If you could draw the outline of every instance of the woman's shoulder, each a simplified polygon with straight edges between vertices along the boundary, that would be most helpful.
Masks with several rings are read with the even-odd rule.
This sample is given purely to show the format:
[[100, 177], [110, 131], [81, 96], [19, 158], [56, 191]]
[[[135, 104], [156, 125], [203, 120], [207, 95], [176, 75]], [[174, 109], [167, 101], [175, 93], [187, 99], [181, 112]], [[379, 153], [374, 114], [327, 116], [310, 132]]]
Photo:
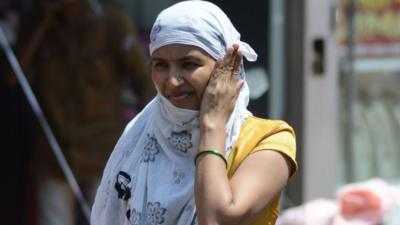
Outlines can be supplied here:
[[254, 116], [249, 116], [243, 124], [237, 141], [228, 157], [229, 175], [233, 175], [234, 172], [245, 158], [252, 153], [262, 150], [274, 150], [282, 153], [290, 158], [293, 162], [294, 168], [297, 168], [295, 160], [296, 150], [296, 140], [293, 128], [287, 123], [281, 120], [275, 120], [265, 119]]
[[292, 165], [291, 176], [297, 170], [296, 155], [296, 137], [293, 129], [287, 122], [280, 120], [275, 120], [265, 119], [253, 116], [249, 116], [244, 123], [240, 132], [238, 140], [234, 146], [231, 153], [228, 158], [229, 174], [232, 175], [241, 162], [249, 155], [255, 152], [263, 150], [273, 150], [281, 153], [287, 156]]
[[254, 131], [258, 133], [264, 137], [267, 136], [275, 134], [281, 132], [288, 132], [294, 135], [295, 133], [293, 128], [286, 122], [282, 120], [274, 120], [262, 118], [254, 116], [249, 116], [243, 125], [242, 130], [243, 132], [248, 133], [249, 130], [253, 130], [252, 134], [254, 134]]
[[[272, 149], [269, 147], [275, 147], [278, 143], [282, 142], [287, 143], [291, 143], [295, 144], [295, 134], [293, 128], [285, 122], [281, 120], [273, 120], [265, 119], [253, 116], [248, 116], [246, 120], [242, 126], [238, 139], [234, 147], [233, 152], [237, 151], [245, 155], [249, 154], [253, 151], [268, 147], [268, 149]], [[269, 145], [265, 146], [267, 142]]]

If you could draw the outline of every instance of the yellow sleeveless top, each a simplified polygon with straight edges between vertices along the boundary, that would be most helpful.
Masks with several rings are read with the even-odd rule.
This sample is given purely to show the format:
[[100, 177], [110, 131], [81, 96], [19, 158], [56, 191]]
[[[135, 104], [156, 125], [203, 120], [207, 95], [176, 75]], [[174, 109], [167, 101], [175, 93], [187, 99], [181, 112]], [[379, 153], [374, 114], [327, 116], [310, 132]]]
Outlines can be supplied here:
[[[295, 160], [296, 150], [295, 134], [292, 128], [285, 122], [277, 120], [268, 120], [250, 116], [246, 120], [241, 129], [237, 142], [233, 147], [228, 157], [228, 177], [231, 178], [240, 164], [249, 154], [262, 150], [275, 150], [285, 155], [292, 162], [291, 177], [297, 169], [297, 164]], [[280, 193], [278, 193], [255, 221], [250, 225], [274, 225], [278, 216], [280, 208]]]

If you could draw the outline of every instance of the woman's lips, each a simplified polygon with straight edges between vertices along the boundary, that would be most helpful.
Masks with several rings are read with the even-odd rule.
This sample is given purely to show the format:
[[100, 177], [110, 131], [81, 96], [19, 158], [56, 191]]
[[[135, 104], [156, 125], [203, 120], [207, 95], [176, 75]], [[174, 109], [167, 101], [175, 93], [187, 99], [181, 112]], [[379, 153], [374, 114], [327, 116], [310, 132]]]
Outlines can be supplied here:
[[184, 99], [188, 97], [188, 95], [189, 97], [191, 93], [180, 93], [178, 94], [170, 95], [169, 98], [170, 100], [175, 101], [179, 101]]

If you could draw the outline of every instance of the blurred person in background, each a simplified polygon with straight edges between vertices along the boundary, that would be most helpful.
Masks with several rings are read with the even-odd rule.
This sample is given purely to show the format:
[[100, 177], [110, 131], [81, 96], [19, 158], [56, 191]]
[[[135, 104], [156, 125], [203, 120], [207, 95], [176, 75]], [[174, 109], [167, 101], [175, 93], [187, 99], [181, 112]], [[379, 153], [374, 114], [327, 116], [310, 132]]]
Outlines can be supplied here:
[[[88, 202], [92, 201], [94, 187], [98, 182], [103, 167], [124, 125], [122, 89], [126, 77], [130, 78], [130, 86], [136, 97], [135, 110], [140, 110], [154, 94], [145, 56], [139, 43], [136, 38], [136, 32], [131, 20], [126, 14], [110, 6], [99, 6], [95, 12], [87, 0], [43, 0], [38, 2], [35, 8], [21, 18], [21, 25], [15, 48], [21, 64], [29, 78], [34, 91], [56, 137], [80, 185], [86, 187]], [[31, 164], [36, 186], [39, 225], [71, 225], [77, 222], [76, 200], [42, 131], [37, 127], [34, 139], [34, 150]]]

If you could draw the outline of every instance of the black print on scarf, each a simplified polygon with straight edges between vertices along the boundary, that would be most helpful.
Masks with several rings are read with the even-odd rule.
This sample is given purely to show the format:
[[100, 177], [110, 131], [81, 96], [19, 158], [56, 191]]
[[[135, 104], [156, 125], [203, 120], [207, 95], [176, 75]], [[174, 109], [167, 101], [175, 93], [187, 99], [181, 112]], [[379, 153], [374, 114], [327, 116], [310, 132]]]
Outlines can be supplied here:
[[155, 156], [160, 153], [161, 147], [158, 142], [154, 135], [147, 134], [147, 139], [144, 147], [144, 151], [142, 153], [142, 157], [140, 162], [144, 162], [146, 163], [155, 161]]
[[186, 153], [189, 149], [193, 147], [193, 145], [191, 141], [192, 135], [186, 131], [181, 131], [183, 132], [172, 132], [170, 138], [169, 136], [168, 140], [173, 147], [179, 151]]
[[129, 185], [131, 181], [131, 178], [126, 172], [120, 171], [117, 176], [116, 182], [114, 186], [116, 190], [118, 193], [118, 197], [119, 199], [128, 200], [131, 196], [131, 188]]
[[160, 202], [153, 202], [155, 203], [149, 202], [147, 205], [146, 215], [147, 223], [145, 224], [149, 225], [153, 225], [164, 224], [165, 220], [164, 216], [167, 210], [167, 209], [161, 207], [161, 206]]

